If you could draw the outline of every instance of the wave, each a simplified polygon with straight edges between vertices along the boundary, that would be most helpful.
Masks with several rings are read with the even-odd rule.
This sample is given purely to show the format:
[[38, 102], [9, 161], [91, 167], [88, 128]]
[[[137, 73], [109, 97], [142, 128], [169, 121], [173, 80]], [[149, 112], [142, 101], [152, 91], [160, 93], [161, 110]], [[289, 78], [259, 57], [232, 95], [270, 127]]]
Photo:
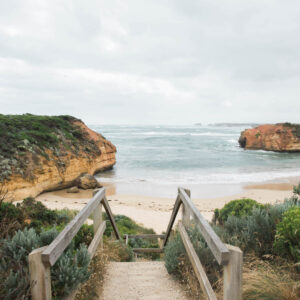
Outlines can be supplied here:
[[237, 134], [231, 133], [226, 133], [210, 132], [206, 132], [202, 133], [192, 133], [189, 135], [194, 136], [213, 136], [218, 137], [233, 136], [237, 136]]
[[162, 171], [160, 177], [155, 174], [144, 176], [143, 175], [139, 176], [119, 177], [117, 174], [116, 177], [103, 177], [98, 174], [98, 179], [103, 182], [133, 183], [150, 183], [163, 185], [182, 184], [236, 184], [259, 183], [277, 179], [282, 178], [295, 177], [300, 176], [300, 171], [291, 171], [289, 172], [275, 172], [231, 173], [198, 174], [197, 173], [191, 174], [177, 172], [165, 174], [164, 175]]
[[134, 132], [130, 133], [133, 135], [144, 136], [211, 136], [216, 137], [237, 136], [237, 134], [233, 133], [227, 133], [209, 132], [196, 133], [184, 132], [160, 132], [150, 131], [148, 132]]

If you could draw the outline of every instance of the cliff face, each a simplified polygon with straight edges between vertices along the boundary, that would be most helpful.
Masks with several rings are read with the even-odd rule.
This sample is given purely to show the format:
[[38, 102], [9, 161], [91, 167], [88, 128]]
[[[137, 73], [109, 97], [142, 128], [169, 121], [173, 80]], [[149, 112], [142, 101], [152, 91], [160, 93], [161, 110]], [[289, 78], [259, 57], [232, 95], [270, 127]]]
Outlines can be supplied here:
[[[93, 175], [97, 172], [112, 168], [116, 161], [115, 155], [116, 151], [116, 147], [101, 135], [91, 130], [81, 121], [70, 116], [47, 117], [28, 115], [18, 116], [6, 116], [0, 115], [0, 180], [5, 190], [7, 190], [9, 199], [16, 200], [20, 200], [30, 196], [35, 197], [42, 192], [72, 186], [77, 178], [83, 173], [88, 173]], [[4, 147], [1, 146], [1, 139], [9, 139]], [[14, 119], [7, 121], [7, 117]]]
[[239, 140], [240, 146], [246, 149], [251, 149], [255, 150], [260, 149], [268, 151], [285, 152], [300, 152], [300, 125], [286, 123], [269, 125], [262, 125], [252, 129], [247, 129], [241, 133]]

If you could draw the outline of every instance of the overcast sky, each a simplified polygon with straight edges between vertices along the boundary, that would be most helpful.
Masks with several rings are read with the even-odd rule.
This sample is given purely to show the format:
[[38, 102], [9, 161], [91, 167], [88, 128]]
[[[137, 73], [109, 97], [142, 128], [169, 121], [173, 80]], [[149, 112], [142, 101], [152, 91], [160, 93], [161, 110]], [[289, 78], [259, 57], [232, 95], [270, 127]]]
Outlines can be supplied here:
[[280, 0], [134, 0], [85, 0], [0, 0], [0, 97], [1, 113], [68, 114], [81, 118], [87, 123], [108, 124], [187, 124], [198, 122], [279, 122], [283, 121], [300, 122], [300, 0]]

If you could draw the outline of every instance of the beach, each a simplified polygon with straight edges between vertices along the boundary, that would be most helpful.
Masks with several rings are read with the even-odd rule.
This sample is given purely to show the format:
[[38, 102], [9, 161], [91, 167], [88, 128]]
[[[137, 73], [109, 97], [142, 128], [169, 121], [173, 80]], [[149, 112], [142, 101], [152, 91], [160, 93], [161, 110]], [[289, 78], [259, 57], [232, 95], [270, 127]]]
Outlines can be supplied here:
[[[104, 186], [106, 190], [106, 194], [113, 213], [125, 215], [131, 218], [137, 222], [149, 228], [153, 228], [157, 233], [161, 233], [166, 230], [176, 198], [158, 197], [146, 195], [132, 194], [120, 194], [116, 193], [117, 188], [115, 184], [106, 184]], [[292, 177], [281, 181], [259, 183], [242, 187], [242, 191], [235, 194], [217, 197], [201, 198], [191, 198], [196, 206], [206, 219], [210, 221], [213, 215], [214, 209], [221, 208], [230, 201], [235, 199], [250, 198], [264, 204], [269, 203], [273, 203], [284, 200], [292, 195], [292, 186], [300, 181], [299, 177]], [[78, 193], [67, 193], [67, 190], [60, 190], [51, 192], [43, 193], [36, 198], [49, 208], [54, 209], [60, 209], [65, 208], [79, 210], [83, 208], [92, 197], [93, 190], [82, 190]]]

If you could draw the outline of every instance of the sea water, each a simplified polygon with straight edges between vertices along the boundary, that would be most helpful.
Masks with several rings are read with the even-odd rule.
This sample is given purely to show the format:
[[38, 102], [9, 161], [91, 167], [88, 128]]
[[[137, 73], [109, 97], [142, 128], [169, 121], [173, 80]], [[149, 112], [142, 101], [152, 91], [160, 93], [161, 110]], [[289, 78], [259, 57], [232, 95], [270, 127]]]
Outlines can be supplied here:
[[238, 143], [238, 138], [247, 125], [215, 125], [202, 126], [197, 125], [187, 126], [110, 126], [90, 125], [91, 128], [103, 135], [117, 147], [117, 163], [113, 170], [98, 174], [100, 182], [115, 183], [118, 193], [137, 194], [147, 194], [151, 196], [160, 196], [165, 197], [174, 196], [177, 186], [183, 186], [193, 190], [193, 195], [197, 197], [219, 196], [239, 192], [244, 185], [294, 176], [300, 176], [300, 154], [294, 153], [281, 153], [259, 150], [243, 150]]

